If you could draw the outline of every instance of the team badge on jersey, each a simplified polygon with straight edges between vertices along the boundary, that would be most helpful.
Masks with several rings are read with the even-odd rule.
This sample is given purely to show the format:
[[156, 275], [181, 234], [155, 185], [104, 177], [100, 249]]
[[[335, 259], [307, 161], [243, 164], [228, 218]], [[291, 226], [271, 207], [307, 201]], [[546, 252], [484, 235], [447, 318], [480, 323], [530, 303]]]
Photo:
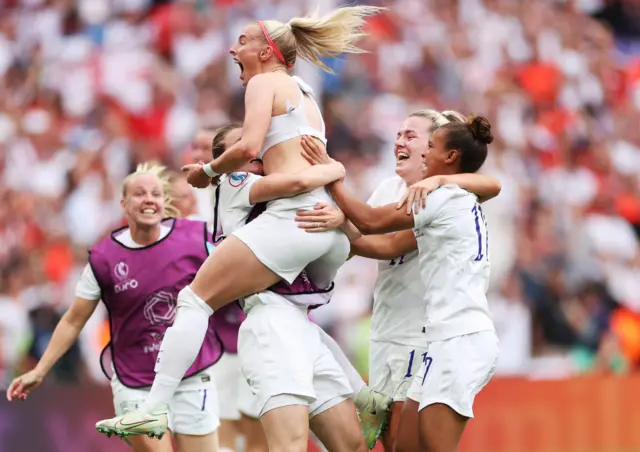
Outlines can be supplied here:
[[244, 184], [248, 176], [248, 173], [244, 172], [235, 172], [230, 175], [229, 180], [230, 185], [236, 188], [239, 187]]

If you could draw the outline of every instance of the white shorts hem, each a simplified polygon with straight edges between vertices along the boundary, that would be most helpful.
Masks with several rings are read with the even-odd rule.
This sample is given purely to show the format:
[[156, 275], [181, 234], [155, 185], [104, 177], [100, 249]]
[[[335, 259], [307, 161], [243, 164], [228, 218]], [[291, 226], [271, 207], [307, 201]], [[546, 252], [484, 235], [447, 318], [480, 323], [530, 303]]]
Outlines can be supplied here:
[[350, 397], [342, 395], [342, 396], [335, 397], [325, 402], [309, 413], [309, 418], [311, 419], [327, 411], [345, 401], [350, 399]]
[[474, 416], [472, 410], [467, 410], [463, 409], [457, 404], [450, 400], [434, 398], [432, 399], [428, 399], [421, 402], [417, 401], [419, 403], [419, 407], [418, 412], [432, 405], [437, 404], [442, 404], [447, 406], [453, 410], [460, 415], [472, 419]]
[[264, 405], [261, 409], [259, 416], [260, 417], [273, 410], [280, 408], [291, 406], [307, 406], [308, 408], [310, 402], [309, 398], [301, 396], [294, 394], [285, 393], [281, 393], [272, 396], [268, 398]]
[[255, 416], [255, 413], [248, 413], [241, 409], [239, 409], [240, 415], [253, 420], [258, 420], [260, 416]]
[[214, 428], [200, 429], [184, 429], [182, 428], [178, 430], [170, 429], [171, 433], [193, 436], [206, 436], [215, 433], [219, 429], [220, 425], [220, 421], [218, 421]]

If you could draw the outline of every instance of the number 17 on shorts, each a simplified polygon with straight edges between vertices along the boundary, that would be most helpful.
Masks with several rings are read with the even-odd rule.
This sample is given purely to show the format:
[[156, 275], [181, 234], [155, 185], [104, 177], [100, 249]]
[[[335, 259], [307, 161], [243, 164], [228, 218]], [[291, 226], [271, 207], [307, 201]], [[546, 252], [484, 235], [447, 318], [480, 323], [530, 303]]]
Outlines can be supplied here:
[[[422, 377], [422, 383], [423, 385], [425, 380], [432, 362], [432, 358], [428, 356], [428, 352], [421, 353], [422, 362], [424, 369], [424, 374]], [[416, 352], [417, 351], [413, 350], [409, 354], [409, 359], [407, 369], [407, 371], [404, 377], [408, 378], [412, 377], [412, 370], [414, 363]]]

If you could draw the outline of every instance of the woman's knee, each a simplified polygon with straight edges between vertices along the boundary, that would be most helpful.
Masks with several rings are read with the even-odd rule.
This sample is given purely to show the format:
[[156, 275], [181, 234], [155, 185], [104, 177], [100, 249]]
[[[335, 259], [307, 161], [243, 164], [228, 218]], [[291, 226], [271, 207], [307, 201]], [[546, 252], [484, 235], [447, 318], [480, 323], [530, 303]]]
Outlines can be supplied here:
[[395, 439], [392, 445], [392, 452], [416, 452], [420, 451], [420, 440], [419, 431], [420, 427], [419, 420], [419, 404], [413, 400], [409, 399], [402, 405], [402, 410], [398, 413], [397, 426], [395, 433]]
[[261, 424], [258, 419], [251, 418], [243, 414], [240, 422], [242, 435], [245, 437], [245, 446], [246, 452], [268, 452], [267, 441]]
[[239, 431], [239, 422], [231, 420], [221, 420], [220, 426], [218, 430], [218, 438], [221, 448], [225, 448], [234, 449], [236, 444]]
[[382, 434], [381, 441], [385, 452], [394, 452], [395, 445], [399, 427], [401, 414], [404, 402], [395, 401], [391, 406], [387, 419], [388, 425]]
[[178, 452], [218, 452], [220, 448], [219, 442], [218, 431], [213, 432], [205, 435], [191, 435], [179, 434], [175, 435]]
[[287, 406], [283, 406], [267, 411], [261, 418], [261, 423], [263, 427], [269, 448], [270, 452], [304, 452], [307, 450], [309, 429], [308, 418], [308, 407], [305, 405], [291, 405]]
[[311, 427], [314, 432], [327, 448], [333, 452], [367, 452], [367, 447], [366, 442], [362, 433], [362, 429], [356, 413], [356, 408], [354, 403], [349, 398], [340, 403], [314, 416], [311, 420]]
[[297, 430], [290, 430], [286, 432], [281, 431], [275, 432], [270, 429], [266, 432], [268, 448], [269, 452], [306, 452], [308, 447], [308, 431]]
[[213, 315], [213, 311], [211, 307], [196, 293], [190, 285], [186, 285], [178, 294], [177, 301], [177, 309], [192, 309], [197, 311], [204, 315], [210, 316]]
[[420, 452], [456, 452], [468, 418], [463, 416], [447, 405], [442, 403], [435, 403], [424, 408], [420, 413], [420, 426], [419, 430]]
[[[330, 450], [337, 452], [367, 452], [368, 448], [359, 423], [348, 423], [344, 428], [335, 431], [334, 437], [326, 443], [331, 444]], [[321, 441], [325, 442], [325, 438], [318, 436]], [[323, 436], [329, 433], [325, 431]]]
[[345, 452], [349, 451], [360, 452], [367, 452], [368, 448], [365, 440], [360, 429], [356, 430], [358, 431], [354, 431], [349, 434], [345, 441], [345, 448], [343, 449]]

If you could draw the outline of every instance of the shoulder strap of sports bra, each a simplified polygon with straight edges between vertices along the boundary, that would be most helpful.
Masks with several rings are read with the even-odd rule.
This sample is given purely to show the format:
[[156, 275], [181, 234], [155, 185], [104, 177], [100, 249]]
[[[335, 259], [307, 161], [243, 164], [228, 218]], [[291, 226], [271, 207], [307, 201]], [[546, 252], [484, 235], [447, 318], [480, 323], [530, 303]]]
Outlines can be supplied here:
[[312, 88], [298, 76], [293, 76], [292, 78], [294, 79], [303, 93], [313, 97], [314, 93], [314, 92]]
[[[305, 93], [309, 98], [311, 102], [312, 102], [321, 118], [322, 118], [322, 114], [320, 109], [314, 97], [315, 94], [312, 88], [298, 76], [291, 77], [296, 81], [301, 91], [301, 99], [300, 106], [305, 99]], [[326, 133], [324, 121], [322, 121], [322, 132], [323, 136]]]

